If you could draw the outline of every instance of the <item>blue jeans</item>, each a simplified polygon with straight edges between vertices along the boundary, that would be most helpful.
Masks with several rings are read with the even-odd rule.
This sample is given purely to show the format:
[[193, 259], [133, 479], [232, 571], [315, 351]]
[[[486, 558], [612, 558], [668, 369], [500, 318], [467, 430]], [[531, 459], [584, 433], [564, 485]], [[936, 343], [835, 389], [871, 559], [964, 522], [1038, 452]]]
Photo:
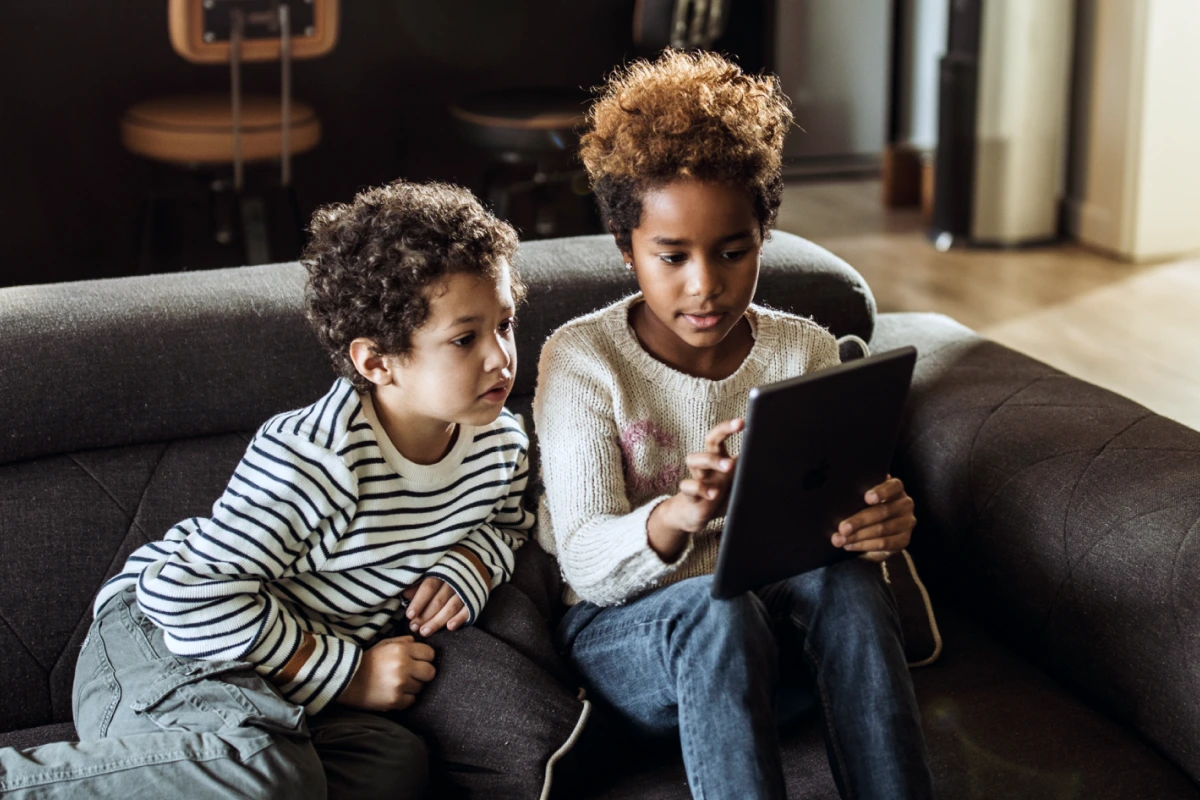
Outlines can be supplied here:
[[333, 705], [308, 718], [301, 708], [284, 700], [274, 687], [243, 662], [198, 661], [175, 656], [166, 648], [161, 631], [143, 615], [131, 588], [108, 601], [92, 623], [77, 663], [73, 695], [73, 713], [80, 741], [55, 743], [25, 750], [0, 747], [0, 794], [7, 800], [43, 798], [218, 798], [243, 797], [320, 799], [331, 798], [407, 800], [425, 795], [428, 779], [427, 753], [420, 738], [385, 716]]
[[853, 558], [725, 601], [710, 596], [711, 576], [693, 578], [658, 589], [621, 606], [601, 607], [583, 601], [570, 609], [558, 629], [559, 644], [596, 698], [613, 709], [637, 731], [650, 736], [679, 735], [691, 793], [700, 800], [723, 798], [781, 798], [785, 796], [777, 730], [780, 715], [789, 711], [776, 705], [780, 680], [808, 686], [820, 712], [832, 774], [843, 798], [931, 798], [932, 782], [915, 697], [906, 663], [894, 599], [876, 564]]

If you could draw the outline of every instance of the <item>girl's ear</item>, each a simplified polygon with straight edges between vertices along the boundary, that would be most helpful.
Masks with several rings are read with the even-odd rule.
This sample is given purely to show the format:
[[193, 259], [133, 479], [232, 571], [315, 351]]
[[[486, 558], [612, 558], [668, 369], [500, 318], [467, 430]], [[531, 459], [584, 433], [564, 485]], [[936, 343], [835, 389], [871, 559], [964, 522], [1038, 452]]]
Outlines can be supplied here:
[[358, 373], [375, 385], [380, 386], [391, 384], [395, 382], [396, 376], [387, 358], [380, 353], [376, 343], [371, 339], [359, 337], [350, 342], [349, 351], [350, 357]]

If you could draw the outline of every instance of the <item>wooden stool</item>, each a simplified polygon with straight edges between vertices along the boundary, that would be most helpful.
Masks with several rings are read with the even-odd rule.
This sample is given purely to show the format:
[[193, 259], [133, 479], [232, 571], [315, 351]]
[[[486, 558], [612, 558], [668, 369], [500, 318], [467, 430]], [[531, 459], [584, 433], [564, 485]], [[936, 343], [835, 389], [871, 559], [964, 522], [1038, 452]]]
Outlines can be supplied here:
[[[509, 220], [513, 211], [511, 204], [514, 195], [527, 194], [533, 203], [533, 232], [540, 236], [556, 235], [558, 226], [550, 193], [552, 185], [568, 183], [577, 194], [588, 194], [585, 174], [575, 163], [578, 133], [590, 95], [582, 90], [557, 87], [535, 87], [497, 90], [472, 96], [451, 106], [450, 110], [461, 138], [487, 152], [494, 162], [484, 176], [484, 194], [496, 215]], [[532, 176], [512, 179], [510, 166], [532, 165]]]
[[[193, 185], [172, 191], [154, 190], [147, 201], [139, 270], [241, 265], [294, 259], [299, 255], [304, 234], [291, 181], [291, 157], [314, 149], [321, 139], [321, 125], [312, 107], [291, 99], [291, 61], [296, 58], [313, 58], [329, 52], [337, 41], [337, 0], [168, 0], [169, 33], [174, 49], [186, 60], [200, 64], [227, 64], [230, 70], [230, 94], [152, 98], [127, 109], [120, 122], [122, 143], [133, 154], [192, 173]], [[241, 63], [248, 61], [280, 61], [281, 89], [279, 97], [241, 94]], [[259, 181], [252, 191], [246, 187], [245, 165], [276, 162], [280, 165], [279, 182]]]
[[[148, 159], [180, 165], [232, 165], [235, 147], [233, 118], [228, 94], [155, 98], [138, 103], [128, 109], [121, 120], [121, 140], [129, 151]], [[282, 105], [278, 97], [248, 94], [242, 98], [241, 135], [242, 158], [245, 162], [276, 161], [282, 156]], [[320, 123], [313, 109], [305, 104], [293, 101], [289, 110], [290, 156], [312, 150], [320, 141]]]

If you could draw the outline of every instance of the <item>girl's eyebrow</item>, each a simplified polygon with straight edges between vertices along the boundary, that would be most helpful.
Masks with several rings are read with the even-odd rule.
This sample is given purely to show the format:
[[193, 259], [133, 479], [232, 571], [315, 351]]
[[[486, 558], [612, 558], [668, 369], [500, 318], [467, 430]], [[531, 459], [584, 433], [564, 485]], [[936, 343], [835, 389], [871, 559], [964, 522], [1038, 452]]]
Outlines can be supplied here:
[[[655, 244], [663, 246], [680, 246], [688, 244], [689, 240], [682, 238], [674, 238], [663, 236], [654, 236], [651, 241]], [[723, 244], [744, 238], [750, 238], [754, 234], [749, 230], [746, 230], [726, 235], [718, 240], [716, 244]]]

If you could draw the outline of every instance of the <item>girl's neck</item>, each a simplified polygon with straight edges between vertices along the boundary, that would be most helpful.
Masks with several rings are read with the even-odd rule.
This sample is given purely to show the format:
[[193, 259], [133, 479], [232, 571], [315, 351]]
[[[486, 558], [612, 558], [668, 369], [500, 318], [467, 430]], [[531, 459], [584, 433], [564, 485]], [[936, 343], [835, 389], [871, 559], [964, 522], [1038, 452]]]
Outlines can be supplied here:
[[694, 347], [681, 339], [657, 319], [644, 302], [639, 302], [631, 309], [629, 322], [638, 340], [647, 353], [657, 360], [678, 371], [691, 376], [716, 381], [722, 380], [734, 374], [746, 359], [754, 345], [754, 338], [749, 320], [744, 316], [716, 346], [703, 348]]

